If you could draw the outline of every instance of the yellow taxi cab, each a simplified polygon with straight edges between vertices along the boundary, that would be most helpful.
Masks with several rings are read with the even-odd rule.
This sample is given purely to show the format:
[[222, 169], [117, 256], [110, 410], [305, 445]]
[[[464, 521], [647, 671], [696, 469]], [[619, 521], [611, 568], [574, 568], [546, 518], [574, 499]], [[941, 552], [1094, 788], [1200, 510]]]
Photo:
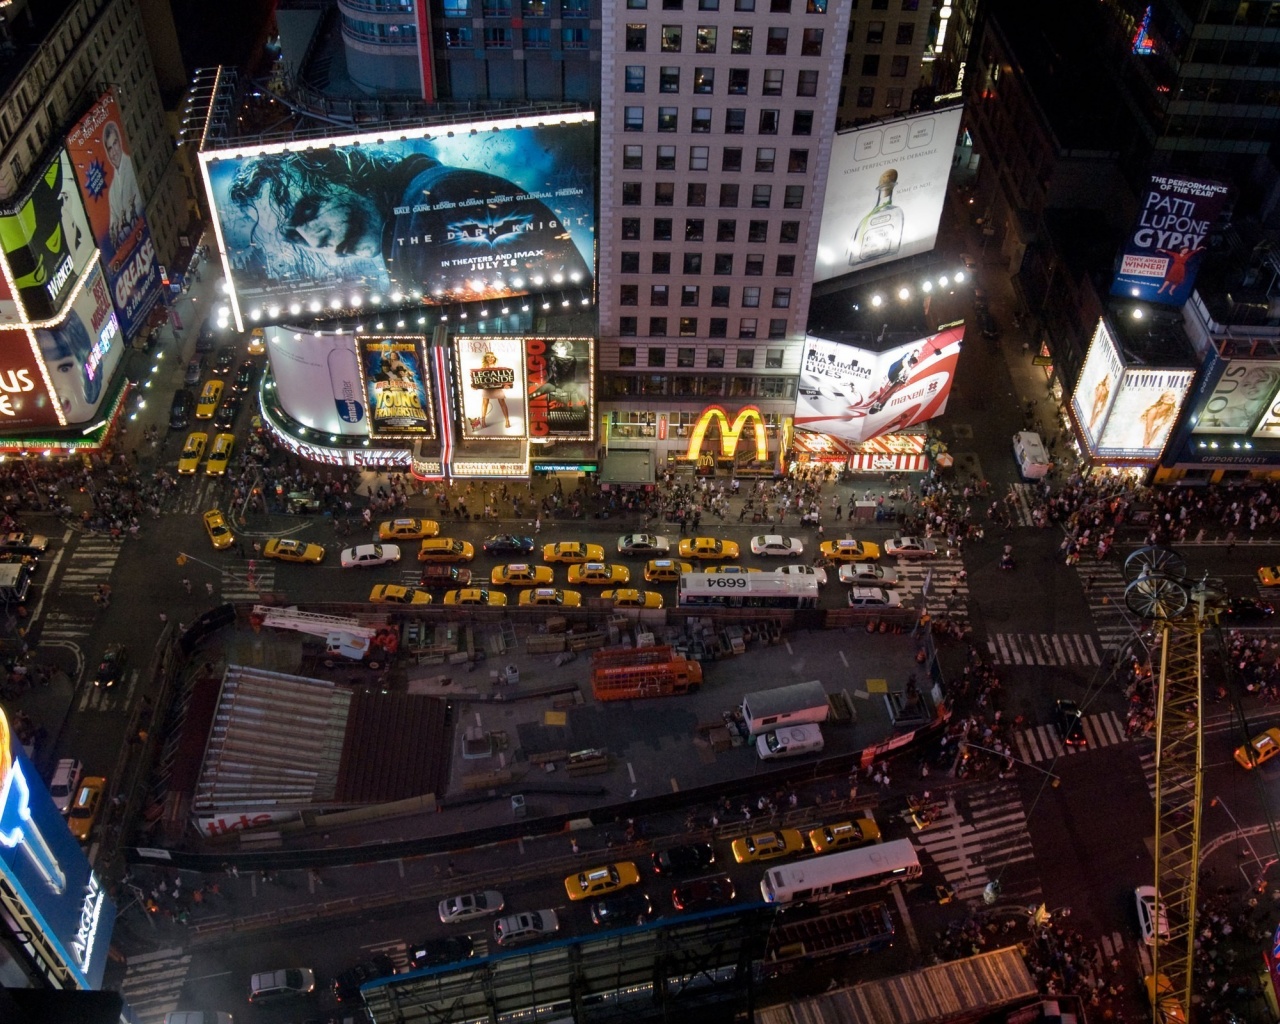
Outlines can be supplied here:
[[1160, 1024], [1186, 1024], [1187, 1017], [1180, 1000], [1174, 991], [1173, 983], [1167, 975], [1161, 973], [1158, 977], [1152, 974], [1144, 975], [1144, 986], [1150, 1003], [1157, 1008], [1157, 1018]]
[[444, 605], [477, 605], [498, 607], [507, 605], [508, 599], [505, 594], [480, 588], [466, 588], [447, 591], [443, 599]]
[[1235, 760], [1243, 767], [1248, 770], [1260, 765], [1268, 761], [1280, 752], [1280, 728], [1272, 728], [1252, 738], [1249, 743], [1236, 749], [1234, 753]]
[[105, 777], [85, 777], [81, 782], [69, 810], [67, 820], [71, 832], [76, 839], [83, 843], [88, 842], [93, 828], [101, 811], [107, 783]]
[[736, 565], [715, 565], [703, 570], [707, 573], [712, 574], [719, 574], [740, 575], [750, 573], [760, 573], [761, 569], [740, 566]]
[[847, 562], [872, 561], [880, 558], [881, 552], [879, 546], [870, 542], [861, 542], [851, 539], [838, 539], [820, 543], [820, 554], [834, 562], [840, 563]]
[[572, 902], [603, 895], [636, 884], [640, 881], [639, 872], [634, 862], [619, 862], [589, 869], [565, 878], [564, 883], [568, 897]]
[[655, 592], [632, 589], [604, 590], [600, 595], [603, 600], [612, 600], [616, 607], [629, 607], [651, 609], [661, 609], [664, 605], [664, 598]]
[[432, 603], [432, 596], [428, 593], [415, 589], [410, 589], [400, 585], [376, 585], [372, 589], [368, 600], [372, 603], [387, 603], [413, 605], [426, 605]]
[[262, 328], [255, 328], [250, 332], [246, 350], [248, 355], [255, 356], [265, 354], [266, 350], [265, 333]]
[[201, 432], [194, 432], [188, 435], [178, 461], [178, 474], [190, 475], [195, 473], [204, 454], [208, 440], [208, 434]]
[[435, 521], [427, 519], [407, 518], [401, 518], [380, 523], [378, 529], [379, 539], [384, 541], [397, 540], [419, 540], [425, 538], [435, 538], [439, 533], [439, 524]]
[[878, 825], [871, 819], [864, 818], [827, 825], [811, 830], [808, 834], [809, 841], [815, 853], [826, 853], [845, 848], [865, 845], [877, 841], [881, 835]]
[[224, 476], [235, 445], [235, 436], [229, 433], [220, 433], [215, 436], [212, 448], [210, 450], [206, 467], [206, 474], [210, 476]]
[[683, 558], [714, 559], [735, 559], [739, 557], [740, 550], [739, 545], [735, 542], [706, 537], [684, 538], [679, 544], [679, 555]]
[[782, 829], [774, 831], [740, 837], [732, 842], [731, 847], [735, 860], [739, 863], [744, 863], [778, 858], [801, 852], [805, 849], [804, 836], [797, 829]]
[[1257, 571], [1257, 575], [1261, 584], [1267, 587], [1280, 586], [1280, 566], [1262, 566]]
[[212, 509], [205, 512], [203, 516], [204, 525], [214, 548], [218, 550], [224, 550], [232, 545], [235, 539], [233, 534], [226, 522], [222, 512], [217, 509]]
[[224, 388], [224, 381], [217, 379], [211, 379], [205, 383], [197, 403], [195, 414], [196, 419], [212, 419], [221, 400]]
[[283, 538], [271, 538], [264, 544], [262, 551], [262, 558], [298, 563], [320, 564], [324, 559], [326, 551], [322, 545]]
[[491, 573], [491, 584], [497, 586], [507, 585], [514, 586], [545, 586], [553, 582], [554, 573], [551, 567], [524, 563], [513, 563], [495, 567]]
[[450, 538], [437, 538], [423, 539], [417, 557], [419, 562], [451, 563], [456, 562], [470, 562], [474, 557], [474, 548], [471, 543]]
[[586, 544], [579, 542], [560, 542], [543, 545], [543, 557], [545, 562], [557, 562], [571, 564], [603, 561], [605, 556], [603, 546], [595, 544]]
[[678, 582], [682, 574], [690, 573], [694, 571], [692, 563], [667, 559], [654, 559], [647, 563], [644, 572], [644, 578], [646, 582]]
[[627, 584], [631, 575], [629, 568], [621, 565], [596, 562], [571, 565], [568, 571], [568, 583], [573, 584], [605, 585]]
[[519, 606], [553, 606], [576, 607], [581, 605], [581, 596], [578, 592], [549, 588], [535, 588], [523, 590], [520, 594], [518, 602]]

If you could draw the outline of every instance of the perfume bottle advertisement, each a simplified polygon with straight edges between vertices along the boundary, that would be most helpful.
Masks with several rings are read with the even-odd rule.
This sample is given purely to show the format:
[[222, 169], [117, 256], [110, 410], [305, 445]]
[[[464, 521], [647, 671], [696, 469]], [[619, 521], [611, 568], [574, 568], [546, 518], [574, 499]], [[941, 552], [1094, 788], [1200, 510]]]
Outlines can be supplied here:
[[961, 106], [838, 132], [833, 141], [818, 242], [814, 279], [818, 282], [934, 249], [961, 120]]

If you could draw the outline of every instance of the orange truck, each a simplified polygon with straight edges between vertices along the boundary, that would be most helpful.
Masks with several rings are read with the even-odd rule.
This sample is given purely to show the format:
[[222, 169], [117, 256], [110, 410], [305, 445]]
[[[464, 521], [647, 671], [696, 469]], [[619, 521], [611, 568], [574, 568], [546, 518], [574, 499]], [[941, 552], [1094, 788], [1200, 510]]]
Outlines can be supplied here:
[[697, 691], [702, 683], [702, 669], [699, 663], [676, 655], [670, 646], [644, 648], [608, 648], [597, 650], [593, 657], [592, 678], [593, 694], [597, 700], [623, 700], [684, 694]]

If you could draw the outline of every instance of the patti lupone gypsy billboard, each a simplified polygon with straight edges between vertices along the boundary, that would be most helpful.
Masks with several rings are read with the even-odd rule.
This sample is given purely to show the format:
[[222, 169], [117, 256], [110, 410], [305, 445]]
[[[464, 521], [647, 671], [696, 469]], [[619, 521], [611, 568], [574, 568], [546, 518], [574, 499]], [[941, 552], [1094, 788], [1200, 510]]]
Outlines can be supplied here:
[[499, 438], [524, 438], [527, 433], [526, 389], [524, 372], [526, 356], [524, 338], [468, 336], [454, 337], [454, 342], [461, 410], [463, 436], [472, 439]]
[[104, 94], [67, 135], [66, 148], [74, 169], [94, 239], [99, 249], [110, 291], [126, 337], [131, 338], [141, 330], [150, 311], [161, 298], [161, 281], [155, 251], [144, 214], [145, 206], [139, 189], [114, 89]]
[[295, 303], [358, 306], [374, 300], [439, 304], [500, 298], [560, 287], [591, 287], [594, 262], [594, 114], [568, 112], [538, 121], [515, 119], [401, 130], [296, 143], [202, 152], [200, 157], [239, 327], [247, 315], [273, 315]]
[[593, 383], [593, 344], [591, 338], [525, 338], [524, 342], [528, 395], [529, 437], [592, 439], [593, 435], [592, 391]]
[[1171, 176], [1153, 175], [1149, 186], [1142, 198], [1139, 216], [1122, 249], [1111, 293], [1156, 303], [1181, 306], [1190, 296], [1210, 232], [1216, 227], [1230, 187], [1219, 182]]
[[405, 435], [435, 437], [434, 416], [428, 375], [422, 356], [421, 337], [362, 337], [359, 342], [361, 365], [367, 389], [370, 433], [374, 436]]
[[795, 426], [858, 442], [923, 422], [944, 412], [954, 377], [964, 332], [963, 322], [946, 326], [930, 337], [880, 353], [812, 336], [805, 340], [795, 414]]

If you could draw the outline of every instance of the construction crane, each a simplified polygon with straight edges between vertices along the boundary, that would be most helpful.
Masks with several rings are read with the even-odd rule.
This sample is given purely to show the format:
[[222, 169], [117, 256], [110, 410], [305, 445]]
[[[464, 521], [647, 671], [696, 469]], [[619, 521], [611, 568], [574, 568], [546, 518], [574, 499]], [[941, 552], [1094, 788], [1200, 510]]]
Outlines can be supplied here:
[[1156, 903], [1153, 912], [1155, 943], [1152, 948], [1152, 977], [1146, 982], [1154, 1019], [1161, 1023], [1177, 1017], [1169, 1003], [1177, 999], [1184, 1013], [1191, 1005], [1200, 849], [1203, 766], [1202, 690], [1203, 636], [1226, 604], [1226, 590], [1220, 581], [1188, 576], [1186, 565], [1176, 551], [1153, 545], [1133, 552], [1124, 563], [1126, 606], [1151, 624], [1156, 637], [1150, 653], [1154, 671], [1158, 662], [1155, 708], [1156, 772], [1154, 852]]

